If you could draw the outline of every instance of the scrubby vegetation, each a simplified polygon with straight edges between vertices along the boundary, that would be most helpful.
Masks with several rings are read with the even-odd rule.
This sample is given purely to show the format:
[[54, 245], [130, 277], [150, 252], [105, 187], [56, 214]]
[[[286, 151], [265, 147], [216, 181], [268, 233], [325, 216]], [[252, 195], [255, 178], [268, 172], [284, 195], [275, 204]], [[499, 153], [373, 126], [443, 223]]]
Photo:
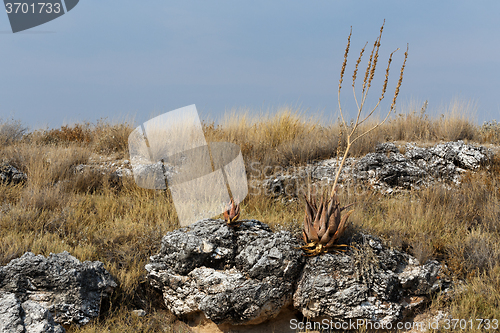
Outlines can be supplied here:
[[[100, 159], [114, 160], [128, 158], [127, 139], [134, 124], [86, 123], [52, 129], [30, 132], [17, 121], [0, 122], [0, 162], [8, 162], [28, 175], [27, 183], [16, 185], [0, 184], [0, 264], [4, 265], [28, 251], [45, 255], [66, 250], [81, 260], [101, 260], [119, 284], [108, 304], [103, 304], [100, 319], [82, 328], [70, 327], [68, 332], [175, 332], [183, 330], [174, 325], [174, 319], [162, 305], [161, 296], [147, 284], [144, 267], [149, 256], [157, 252], [161, 238], [165, 233], [178, 227], [176, 213], [168, 192], [140, 189], [131, 178], [124, 177], [119, 185], [108, 174], [90, 170], [76, 172], [76, 166]], [[339, 194], [342, 202], [357, 202], [356, 209], [350, 218], [350, 232], [362, 229], [379, 236], [394, 247], [409, 252], [421, 260], [436, 258], [447, 263], [450, 276], [464, 285], [464, 291], [452, 301], [438, 296], [432, 303], [432, 309], [448, 308], [454, 318], [500, 318], [500, 159], [495, 157], [490, 167], [465, 176], [461, 185], [448, 190], [441, 187], [434, 187], [395, 196], [385, 196], [368, 190], [360, 193], [345, 191]], [[249, 113], [234, 113], [219, 124], [204, 122], [204, 130], [208, 141], [229, 141], [241, 146], [247, 166], [254, 162], [277, 169], [305, 164], [310, 161], [335, 157], [346, 143], [338, 123], [327, 124], [308, 118], [292, 108], [282, 108], [262, 117], [253, 118]], [[453, 103], [441, 117], [427, 116], [426, 106], [408, 107], [391, 118], [378, 129], [363, 137], [351, 147], [351, 156], [361, 156], [373, 150], [377, 143], [388, 141], [410, 141], [428, 145], [440, 141], [464, 140], [481, 144], [500, 145], [500, 125], [494, 121], [479, 125], [467, 117], [472, 106], [467, 103]], [[254, 218], [269, 224], [274, 229], [288, 229], [299, 236], [303, 219], [304, 202], [275, 199], [262, 194], [248, 196], [241, 205], [241, 219]], [[149, 314], [140, 318], [129, 315], [131, 311], [139, 308], [146, 310]]]

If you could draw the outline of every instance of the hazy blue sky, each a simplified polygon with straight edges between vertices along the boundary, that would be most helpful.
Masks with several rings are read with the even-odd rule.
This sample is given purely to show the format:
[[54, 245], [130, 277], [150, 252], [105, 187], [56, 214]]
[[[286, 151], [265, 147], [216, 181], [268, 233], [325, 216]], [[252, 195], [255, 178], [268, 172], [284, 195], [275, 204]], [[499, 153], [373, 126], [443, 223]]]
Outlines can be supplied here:
[[[249, 108], [253, 110], [273, 110], [282, 105], [298, 106], [310, 113], [336, 114], [337, 110], [337, 85], [349, 28], [353, 26], [351, 66], [365, 42], [372, 44], [385, 17], [386, 23], [381, 47], [380, 64], [375, 80], [382, 82], [388, 54], [398, 47], [402, 49], [395, 57], [390, 89], [394, 89], [406, 45], [410, 44], [410, 54], [398, 104], [402, 106], [413, 100], [419, 103], [429, 100], [429, 111], [438, 113], [455, 98], [477, 102], [477, 122], [495, 118], [500, 121], [499, 83], [500, 65], [500, 1], [363, 1], [301, 0], [205, 1], [126, 0], [114, 1], [82, 0], [72, 11], [57, 19], [23, 33], [12, 34], [6, 13], [0, 16], [0, 118], [15, 118], [32, 127], [47, 125], [53, 127], [82, 120], [95, 121], [103, 116], [116, 121], [134, 115], [136, 122], [146, 121], [153, 113], [164, 112], [195, 103], [203, 118], [217, 119], [227, 110], [235, 108]], [[352, 105], [352, 95], [349, 84], [352, 73], [348, 73], [342, 100], [348, 109]], [[371, 95], [373, 101], [379, 96], [379, 86], [375, 85]], [[387, 110], [392, 92], [382, 106], [382, 111]]]

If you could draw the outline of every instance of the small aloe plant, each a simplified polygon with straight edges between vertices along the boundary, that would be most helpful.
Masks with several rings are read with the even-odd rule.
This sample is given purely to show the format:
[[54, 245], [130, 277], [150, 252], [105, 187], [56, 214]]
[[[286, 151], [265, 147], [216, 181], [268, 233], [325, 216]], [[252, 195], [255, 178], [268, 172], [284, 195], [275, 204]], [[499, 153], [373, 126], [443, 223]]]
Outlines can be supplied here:
[[318, 200], [315, 196], [305, 198], [306, 203], [303, 236], [305, 245], [301, 247], [308, 256], [318, 255], [333, 250], [337, 250], [347, 245], [336, 244], [347, 228], [347, 220], [354, 210], [349, 211], [341, 218], [341, 212], [354, 204], [341, 207], [337, 194], [337, 183], [352, 144], [359, 139], [380, 126], [387, 120], [391, 112], [395, 110], [396, 100], [401, 86], [408, 53], [408, 45], [406, 51], [390, 109], [384, 119], [360, 134], [357, 133], [358, 127], [368, 119], [375, 112], [386, 93], [392, 56], [398, 49], [390, 54], [384, 82], [381, 94], [375, 107], [362, 116], [362, 111], [374, 76], [379, 54], [380, 43], [385, 21], [373, 46], [363, 81], [361, 99], [357, 98], [355, 86], [359, 66], [367, 44], [363, 47], [357, 60], [352, 78], [352, 88], [358, 111], [355, 119], [348, 127], [343, 114], [340, 101], [340, 93], [346, 68], [352, 30], [349, 35], [340, 77], [338, 89], [338, 101], [342, 128], [347, 129], [347, 141], [345, 151], [339, 167], [337, 171], [330, 195], [325, 197], [324, 193]]
[[237, 204], [235, 203], [233, 198], [231, 198], [230, 202], [226, 211], [225, 210], [223, 214], [227, 225], [230, 227], [238, 227], [240, 226], [242, 222], [237, 220], [239, 219], [240, 213], [240, 208], [239, 203]]

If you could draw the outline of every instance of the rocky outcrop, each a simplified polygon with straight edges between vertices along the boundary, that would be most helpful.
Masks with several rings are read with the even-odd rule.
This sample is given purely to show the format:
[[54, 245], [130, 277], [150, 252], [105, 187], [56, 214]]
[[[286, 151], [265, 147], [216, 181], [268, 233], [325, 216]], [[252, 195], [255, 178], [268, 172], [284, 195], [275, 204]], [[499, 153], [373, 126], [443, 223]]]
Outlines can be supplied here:
[[108, 174], [114, 177], [128, 177], [132, 176], [132, 172], [130, 168], [130, 164], [129, 160], [103, 160], [101, 155], [101, 159], [95, 159], [89, 158], [88, 164], [81, 164], [77, 165], [74, 169], [75, 173], [82, 173], [86, 171], [96, 172], [102, 174]]
[[442, 266], [436, 261], [430, 261], [423, 265], [410, 255], [385, 247], [379, 238], [362, 234], [353, 237], [348, 251], [330, 253], [314, 257], [303, 257], [299, 245], [289, 232], [282, 231], [274, 233], [263, 223], [253, 220], [244, 222], [240, 228], [229, 229], [223, 220], [202, 220], [188, 227], [171, 232], [164, 236], [160, 253], [154, 256], [146, 267], [151, 284], [162, 291], [166, 306], [176, 315], [182, 318], [189, 318], [198, 313], [218, 324], [245, 325], [261, 323], [276, 316], [285, 308], [293, 306], [297, 312], [312, 320], [325, 317], [334, 320], [365, 319], [386, 324], [405, 318], [427, 303], [430, 295], [448, 286], [442, 276]]
[[377, 152], [368, 154], [357, 162], [354, 171], [353, 178], [359, 181], [366, 181], [384, 188], [398, 188], [409, 189], [413, 187], [417, 188], [423, 185], [427, 185], [436, 181], [459, 183], [461, 173], [467, 170], [475, 170], [488, 161], [490, 153], [483, 147], [477, 147], [466, 144], [462, 141], [439, 144], [428, 148], [420, 148], [411, 143], [404, 146], [405, 154], [400, 153], [394, 143], [387, 143], [377, 146]]
[[[66, 251], [58, 254], [50, 254], [48, 258], [28, 252], [21, 257], [13, 260], [5, 266], [0, 267], [0, 294], [2, 298], [0, 310], [0, 322], [9, 323], [9, 327], [23, 327], [28, 332], [38, 332], [34, 327], [53, 327], [53, 332], [61, 332], [59, 325], [54, 325], [53, 321], [60, 324], [72, 324], [83, 325], [99, 315], [101, 300], [107, 297], [116, 284], [104, 268], [103, 263], [86, 261], [82, 263]], [[42, 331], [39, 332], [49, 332], [51, 330]]]
[[383, 324], [393, 323], [404, 318], [428, 301], [430, 295], [446, 286], [446, 282], [440, 276], [442, 272], [442, 266], [436, 261], [430, 261], [421, 266], [416, 259], [406, 254], [392, 249], [386, 248], [378, 238], [372, 236], [360, 234], [353, 239], [352, 248], [346, 253], [336, 252], [308, 258], [298, 282], [298, 286], [294, 295], [294, 305], [305, 316], [313, 320], [319, 318], [328, 318], [334, 321], [345, 321], [357, 319], [364, 319]]
[[27, 175], [11, 165], [6, 163], [1, 163], [0, 166], [0, 183], [9, 184], [17, 184], [25, 182], [27, 178]]
[[163, 238], [160, 253], [151, 257], [150, 263], [146, 267], [151, 284], [162, 291], [165, 303], [169, 310], [178, 316], [183, 317], [202, 313], [217, 324], [227, 323], [236, 324], [257, 324], [277, 316], [280, 311], [291, 304], [294, 284], [301, 270], [304, 258], [298, 248], [299, 244], [288, 231], [273, 233], [266, 224], [254, 220], [244, 221], [239, 228], [229, 228], [224, 221], [207, 219], [200, 221], [187, 227], [169, 233]]
[[[340, 186], [351, 184], [366, 186], [388, 193], [431, 185], [437, 182], [458, 184], [462, 173], [467, 170], [476, 171], [480, 166], [488, 163], [491, 153], [488, 149], [467, 144], [462, 141], [444, 143], [425, 148], [409, 143], [404, 146], [399, 147], [390, 142], [377, 145], [374, 153], [370, 153], [360, 158], [348, 158], [340, 175], [339, 182]], [[305, 188], [309, 177], [314, 187], [327, 186], [333, 182], [340, 162], [337, 158], [312, 163], [304, 167], [294, 167], [284, 172], [270, 176], [263, 181], [262, 186], [267, 194], [275, 196], [299, 197], [301, 193], [305, 193]]]

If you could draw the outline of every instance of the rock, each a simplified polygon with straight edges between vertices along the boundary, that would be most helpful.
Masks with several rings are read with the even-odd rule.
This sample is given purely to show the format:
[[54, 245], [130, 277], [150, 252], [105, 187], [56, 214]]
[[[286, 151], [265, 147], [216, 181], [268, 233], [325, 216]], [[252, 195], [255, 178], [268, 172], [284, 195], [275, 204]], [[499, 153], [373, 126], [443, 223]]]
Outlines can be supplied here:
[[138, 317], [143, 317], [147, 315], [146, 311], [145, 311], [141, 309], [137, 309], [139, 310], [134, 310], [133, 309], [132, 314]]
[[133, 174], [135, 181], [140, 187], [152, 189], [165, 189], [166, 187], [165, 179], [170, 182], [172, 182], [174, 176], [180, 172], [180, 167], [170, 164], [166, 162], [164, 163], [160, 162], [152, 163], [136, 157], [132, 158], [132, 165], [131, 174]]
[[299, 178], [294, 175], [279, 175], [278, 177], [265, 179], [263, 183], [264, 188], [268, 191], [265, 193], [273, 197], [277, 197], [281, 195], [297, 197], [299, 196], [298, 189], [299, 191]]
[[122, 168], [118, 168], [115, 172], [111, 173], [116, 175], [120, 178], [125, 177], [131, 177], [132, 175], [132, 171], [130, 169]]
[[441, 281], [439, 281], [439, 274], [441, 270], [441, 264], [435, 260], [433, 261], [429, 261], [423, 266], [408, 265], [398, 276], [399, 281], [403, 288], [413, 295], [426, 295], [435, 292], [441, 288]]
[[[273, 197], [284, 196], [294, 198], [300, 197], [307, 193], [307, 183], [310, 178], [315, 188], [325, 185], [328, 187], [334, 180], [340, 161], [336, 159], [329, 159], [323, 161], [315, 162], [304, 167], [293, 167], [288, 169], [284, 172], [274, 174], [264, 179], [261, 183], [250, 180], [250, 183], [253, 184], [252, 188], [257, 188], [262, 187], [265, 194]], [[352, 168], [357, 159], [352, 158], [347, 158], [343, 168], [339, 177], [339, 186], [341, 187], [351, 179]]]
[[[411, 161], [406, 159], [402, 154], [390, 152], [388, 157], [385, 153], [369, 153], [358, 161], [355, 169], [357, 173], [353, 176], [357, 181], [375, 179], [377, 180], [371, 183], [379, 182], [391, 187], [400, 187], [405, 189], [409, 189], [414, 185], [419, 185], [427, 175], [427, 172]], [[374, 173], [369, 173], [372, 169]]]
[[466, 144], [462, 141], [439, 144], [429, 148], [419, 148], [412, 144], [407, 144], [406, 149], [405, 158], [411, 161], [434, 177], [453, 180], [453, 177], [458, 173], [464, 170], [474, 170], [478, 168], [489, 160], [490, 153], [485, 147], [477, 147]]
[[[31, 318], [44, 318], [50, 322], [50, 316], [42, 308], [49, 311], [55, 322], [62, 324], [73, 324], [83, 325], [99, 315], [101, 301], [108, 296], [116, 284], [104, 268], [103, 263], [86, 261], [82, 263], [66, 251], [58, 254], [50, 254], [48, 258], [28, 252], [21, 257], [13, 260], [5, 266], [0, 267], [0, 292], [8, 295], [13, 294], [26, 313], [32, 313]], [[21, 316], [21, 311], [12, 310]], [[31, 325], [26, 322], [27, 316], [24, 320], [26, 325]]]
[[183, 318], [202, 313], [207, 318], [218, 324], [226, 323], [234, 325], [251, 324], [258, 324], [276, 316], [292, 302], [293, 286], [301, 270], [304, 260], [298, 243], [289, 232], [283, 231], [273, 233], [266, 224], [254, 220], [244, 221], [240, 227], [233, 229], [228, 227], [224, 221], [207, 219], [169, 233], [163, 237], [160, 253], [151, 257], [150, 262], [146, 267], [150, 283], [155, 287], [162, 290], [165, 304], [172, 313]]
[[16, 298], [14, 294], [4, 292], [0, 292], [0, 331], [3, 332], [21, 333], [25, 331], [24, 326], [23, 320], [21, 318], [22, 310], [20, 302]]
[[51, 314], [46, 308], [36, 302], [29, 300], [22, 303], [16, 297], [14, 293], [0, 291], [0, 332], [9, 333], [61, 333], [65, 332], [64, 328], [60, 325], [55, 323]]
[[383, 143], [377, 144], [375, 148], [376, 153], [383, 153], [381, 154], [388, 153], [396, 153], [396, 154], [400, 152], [398, 148], [394, 143], [390, 142], [385, 142]]
[[465, 169], [472, 170], [476, 169], [487, 161], [489, 157], [489, 152], [483, 147], [477, 147], [463, 143], [460, 139], [459, 141], [440, 144], [430, 148], [429, 150], [431, 154], [438, 156], [443, 159], [451, 162], [458, 167]]
[[316, 318], [327, 318], [340, 321], [364, 319], [383, 324], [394, 323], [427, 302], [430, 295], [443, 287], [443, 280], [438, 278], [441, 273], [441, 266], [437, 261], [428, 262], [423, 266], [419, 266], [418, 261], [407, 254], [391, 249], [386, 248], [378, 238], [360, 234], [356, 240], [357, 244], [353, 244], [353, 248], [344, 253], [336, 252], [314, 257], [308, 257], [293, 297], [295, 307], [301, 311], [303, 315], [312, 320]]
[[117, 162], [108, 161], [96, 163], [89, 159], [89, 164], [79, 164], [74, 167], [74, 172], [76, 173], [93, 172], [97, 174], [105, 175], [109, 175], [112, 177], [116, 177], [120, 178], [132, 176], [132, 171], [130, 168], [130, 163], [128, 160], [116, 161]]
[[[403, 155], [395, 144], [390, 142], [378, 144], [375, 148], [375, 153], [370, 153], [360, 158], [347, 158], [339, 178], [339, 186], [341, 187], [351, 182], [360, 185], [367, 185], [387, 193], [419, 188], [438, 182], [459, 183], [461, 174], [467, 170], [474, 171], [489, 161], [491, 153], [488, 149], [467, 144], [462, 141], [442, 143], [428, 148], [417, 147], [413, 144], [406, 144]], [[333, 182], [341, 159], [336, 158], [312, 163], [302, 167], [293, 167], [276, 174], [267, 177], [261, 184], [267, 194], [275, 196], [299, 197], [307, 191], [306, 185], [310, 177], [313, 187], [323, 189]]]
[[381, 189], [387, 193], [414, 188], [418, 189], [423, 186], [427, 186], [436, 182], [448, 182], [458, 184], [460, 180], [460, 174], [466, 170], [475, 170], [488, 161], [490, 157], [490, 151], [483, 147], [477, 147], [465, 144], [461, 141], [440, 144], [427, 148], [421, 148], [409, 143], [405, 147], [405, 155], [401, 154], [394, 143], [377, 144], [375, 153], [369, 153], [355, 162], [350, 175], [357, 184], [369, 184], [376, 189]]
[[6, 163], [2, 163], [1, 165], [0, 163], [0, 183], [13, 184], [17, 184], [25, 182], [27, 179], [27, 175], [11, 165]]
[[24, 312], [24, 321], [26, 332], [41, 333], [54, 333], [65, 332], [64, 328], [60, 325], [55, 323], [53, 318], [50, 312], [44, 307], [38, 303], [33, 301], [28, 300], [21, 305]]

